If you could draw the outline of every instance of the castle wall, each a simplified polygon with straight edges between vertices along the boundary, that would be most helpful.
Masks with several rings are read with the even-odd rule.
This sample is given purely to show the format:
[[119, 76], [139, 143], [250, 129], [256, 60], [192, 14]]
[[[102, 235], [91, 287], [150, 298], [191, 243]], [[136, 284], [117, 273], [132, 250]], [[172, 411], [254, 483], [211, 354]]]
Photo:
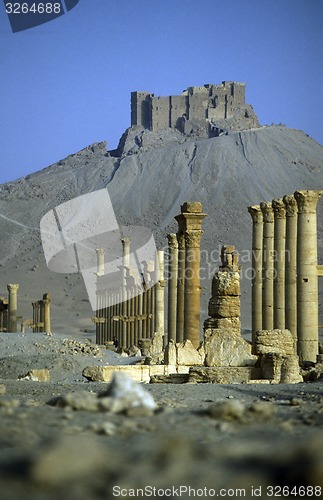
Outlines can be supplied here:
[[165, 97], [159, 96], [157, 97], [151, 97], [151, 119], [150, 130], [155, 131], [162, 130], [170, 126], [170, 96]]
[[184, 114], [187, 119], [189, 112], [188, 103], [188, 99], [187, 95], [182, 95], [178, 96], [170, 96], [170, 122], [169, 126], [172, 128], [179, 128], [179, 121]]
[[149, 129], [151, 124], [151, 111], [150, 106], [151, 94], [148, 92], [131, 92], [131, 126], [142, 126], [145, 128]]
[[153, 131], [159, 131], [169, 127], [183, 130], [183, 115], [188, 120], [192, 121], [219, 120], [232, 117], [236, 109], [245, 104], [245, 84], [237, 82], [225, 81], [220, 84], [207, 84], [203, 86], [190, 87], [178, 96], [156, 96], [147, 92], [131, 92], [131, 126], [140, 126]]

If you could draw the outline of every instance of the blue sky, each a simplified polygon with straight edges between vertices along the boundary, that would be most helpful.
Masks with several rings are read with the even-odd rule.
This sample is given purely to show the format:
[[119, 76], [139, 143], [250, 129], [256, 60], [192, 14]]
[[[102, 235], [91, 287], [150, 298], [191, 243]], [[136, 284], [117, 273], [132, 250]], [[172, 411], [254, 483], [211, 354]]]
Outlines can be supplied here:
[[0, 131], [1, 135], [0, 156], [0, 183], [15, 179], [41, 169], [94, 142], [107, 140], [109, 149], [115, 148], [122, 133], [130, 124], [130, 92], [134, 90], [146, 90], [158, 95], [178, 94], [189, 86], [232, 80], [247, 82], [247, 103], [253, 105], [261, 124], [282, 123], [289, 127], [301, 129], [318, 141], [323, 143], [322, 108], [322, 93], [323, 1], [316, 0], [206, 0], [202, 2], [186, 0], [80, 0], [77, 6], [62, 17], [41, 26], [17, 33], [12, 33], [3, 3], [0, 4]]

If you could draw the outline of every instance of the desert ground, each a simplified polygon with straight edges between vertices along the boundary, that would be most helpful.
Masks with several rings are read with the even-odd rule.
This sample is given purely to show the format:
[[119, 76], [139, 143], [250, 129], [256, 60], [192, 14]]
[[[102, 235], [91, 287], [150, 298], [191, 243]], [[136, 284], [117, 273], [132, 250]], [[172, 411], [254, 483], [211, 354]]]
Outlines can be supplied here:
[[[138, 362], [139, 358], [123, 356], [94, 344], [93, 339], [55, 333], [51, 336], [41, 333], [12, 334], [0, 333], [0, 448], [0, 499], [5, 500], [29, 499], [33, 500], [52, 499], [89, 500], [117, 498], [178, 497], [268, 498], [277, 496], [295, 498], [320, 498], [323, 485], [323, 392], [322, 377], [316, 381], [291, 385], [279, 384], [245, 384], [227, 385], [205, 384], [141, 384], [141, 388], [152, 396], [156, 404], [154, 409], [141, 407], [112, 409], [103, 404], [110, 384], [87, 381], [82, 375], [83, 367], [91, 365], [114, 365]], [[42, 382], [23, 377], [31, 370], [46, 368], [50, 371], [50, 381]]]

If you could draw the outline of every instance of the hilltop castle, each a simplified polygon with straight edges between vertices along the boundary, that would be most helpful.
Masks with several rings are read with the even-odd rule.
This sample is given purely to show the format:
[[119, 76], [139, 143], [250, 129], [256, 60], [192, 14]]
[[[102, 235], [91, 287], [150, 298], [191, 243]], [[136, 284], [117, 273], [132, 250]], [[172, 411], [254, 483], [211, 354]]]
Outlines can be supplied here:
[[204, 86], [190, 87], [179, 96], [156, 96], [148, 92], [136, 91], [131, 93], [131, 127], [139, 126], [155, 132], [168, 128], [176, 129], [187, 135], [199, 129], [208, 129], [209, 133], [219, 128], [239, 130], [259, 125], [257, 118], [253, 111], [251, 106], [245, 103], [245, 83], [228, 81], [223, 81], [222, 84], [205, 84]]

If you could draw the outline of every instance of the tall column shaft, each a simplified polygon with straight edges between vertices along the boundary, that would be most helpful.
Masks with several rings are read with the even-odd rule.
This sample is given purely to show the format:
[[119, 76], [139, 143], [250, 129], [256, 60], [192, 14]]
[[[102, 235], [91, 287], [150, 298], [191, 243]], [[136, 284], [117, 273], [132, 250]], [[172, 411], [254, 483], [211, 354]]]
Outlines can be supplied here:
[[155, 311], [155, 332], [164, 335], [165, 325], [165, 296], [164, 289], [165, 291], [164, 269], [164, 251], [157, 251], [158, 267], [157, 265], [158, 273], [158, 280], [156, 286], [155, 302], [156, 306]]
[[172, 340], [176, 341], [177, 303], [178, 267], [178, 243], [176, 234], [167, 234], [168, 242], [169, 254], [168, 275], [168, 318], [167, 322], [168, 336], [168, 341]]
[[273, 293], [274, 263], [274, 217], [271, 203], [267, 202], [262, 202], [260, 205], [263, 215], [264, 224], [263, 225], [263, 290], [262, 303], [263, 325], [263, 329], [272, 330], [274, 322], [273, 309], [273, 301], [274, 297]]
[[301, 361], [309, 361], [316, 362], [316, 357], [318, 353], [318, 285], [317, 262], [317, 224], [316, 209], [317, 203], [323, 191], [315, 191], [303, 190], [294, 192], [298, 207], [297, 249], [297, 321], [298, 353]]
[[286, 208], [283, 199], [273, 199], [272, 204], [274, 215], [274, 328], [281, 329], [285, 329], [285, 260], [286, 238]]
[[19, 286], [19, 284], [8, 284], [7, 287], [9, 294], [9, 307], [8, 305], [9, 311], [9, 331], [12, 332], [17, 332], [17, 311], [18, 303], [17, 294]]
[[199, 202], [186, 202], [181, 207], [181, 214], [175, 217], [179, 225], [179, 233], [184, 234], [185, 242], [185, 271], [184, 294], [184, 340], [189, 339], [196, 348], [200, 345], [200, 299], [201, 295], [200, 278], [200, 243], [203, 232], [201, 228], [203, 219], [207, 216], [202, 211], [202, 204]]
[[286, 208], [286, 247], [285, 270], [285, 327], [292, 332], [293, 336], [297, 339], [297, 277], [296, 273], [297, 265], [297, 204], [294, 195], [287, 195], [283, 198]]
[[177, 236], [178, 244], [178, 272], [177, 289], [177, 293], [176, 322], [176, 342], [181, 343], [184, 341], [184, 297], [185, 275], [185, 241], [184, 234], [178, 232]]
[[200, 281], [200, 242], [203, 232], [202, 230], [187, 230], [185, 233], [186, 253], [185, 266], [185, 283], [184, 308], [185, 312], [184, 319], [184, 339], [190, 340], [196, 349], [199, 345], [200, 341], [200, 298], [201, 294]]
[[252, 267], [253, 271], [252, 280], [252, 341], [253, 347], [255, 342], [255, 335], [257, 331], [262, 329], [262, 287], [263, 245], [263, 215], [259, 205], [248, 206], [248, 210], [251, 215], [253, 223], [252, 238]]

